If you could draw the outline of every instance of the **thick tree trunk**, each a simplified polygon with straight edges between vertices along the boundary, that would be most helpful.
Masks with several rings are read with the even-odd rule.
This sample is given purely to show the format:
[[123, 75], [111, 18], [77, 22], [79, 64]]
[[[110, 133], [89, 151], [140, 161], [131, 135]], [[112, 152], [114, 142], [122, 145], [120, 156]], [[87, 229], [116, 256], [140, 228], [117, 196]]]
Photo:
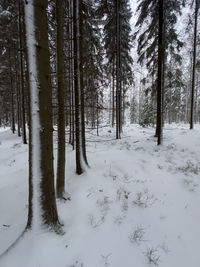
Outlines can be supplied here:
[[62, 198], [65, 191], [65, 109], [64, 105], [65, 101], [64, 87], [63, 80], [63, 11], [62, 13], [63, 7], [63, 0], [56, 0], [56, 10], [57, 32], [57, 88], [58, 110], [58, 146], [57, 173], [57, 181], [56, 185], [57, 195], [60, 198]]
[[[51, 229], [58, 230], [59, 224], [55, 199], [54, 180], [53, 157], [53, 134], [52, 111], [52, 89], [49, 57], [47, 13], [47, 0], [31, 0], [27, 2], [26, 12], [27, 40], [29, 59], [31, 98], [31, 119], [30, 124], [29, 161], [30, 166], [29, 175], [29, 215], [27, 227], [31, 228], [50, 227]], [[34, 23], [33, 27], [29, 24]]]

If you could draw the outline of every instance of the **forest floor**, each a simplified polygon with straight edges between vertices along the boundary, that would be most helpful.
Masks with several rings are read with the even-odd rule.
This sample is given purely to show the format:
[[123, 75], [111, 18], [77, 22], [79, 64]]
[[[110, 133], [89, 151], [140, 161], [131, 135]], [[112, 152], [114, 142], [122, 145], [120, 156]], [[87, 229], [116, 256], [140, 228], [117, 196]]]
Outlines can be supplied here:
[[[136, 125], [125, 126], [121, 140], [114, 140], [114, 130], [106, 127], [100, 129], [100, 137], [96, 136], [94, 131], [88, 131], [87, 136], [87, 149], [90, 168], [81, 176], [75, 175], [75, 165], [74, 152], [67, 145], [66, 190], [70, 195], [71, 201], [62, 202], [58, 201], [58, 212], [65, 234], [59, 235], [43, 231], [34, 236], [31, 231], [25, 234], [7, 254], [0, 258], [0, 267], [144, 267], [148, 266], [173, 267], [200, 267], [200, 261], [199, 245], [200, 235], [200, 126], [196, 124], [194, 130], [188, 130], [188, 125], [174, 125], [165, 125], [163, 145], [157, 147], [153, 128], [143, 128]], [[22, 144], [21, 139], [11, 133], [9, 129], [0, 129], [0, 255], [4, 252], [23, 231], [26, 225], [28, 206], [28, 146]]]

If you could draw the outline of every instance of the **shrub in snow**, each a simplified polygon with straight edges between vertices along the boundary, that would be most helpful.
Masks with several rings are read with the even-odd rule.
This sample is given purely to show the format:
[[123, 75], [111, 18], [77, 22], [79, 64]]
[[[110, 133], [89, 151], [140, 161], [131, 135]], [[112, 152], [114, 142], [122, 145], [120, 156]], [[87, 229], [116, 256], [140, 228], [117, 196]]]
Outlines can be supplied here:
[[151, 248], [147, 248], [147, 252], [146, 250], [145, 255], [146, 256], [149, 264], [154, 264], [152, 265], [158, 266], [160, 261], [160, 256], [158, 254], [158, 250], [156, 248], [152, 247]]
[[119, 187], [117, 191], [117, 197], [116, 197], [119, 202], [122, 198], [124, 199], [128, 199], [130, 192], [125, 189], [123, 188], [125, 187]]
[[135, 230], [130, 234], [129, 238], [131, 243], [136, 243], [138, 244], [142, 242], [146, 241], [145, 239], [144, 241], [145, 229], [139, 226], [137, 226]]
[[133, 204], [138, 206], [139, 207], [147, 208], [149, 206], [153, 205], [153, 204], [156, 200], [154, 196], [151, 194], [150, 194], [148, 189], [143, 190], [145, 191], [139, 192], [137, 193], [135, 199], [133, 200]]
[[91, 213], [88, 217], [90, 225], [93, 227], [91, 228], [96, 228], [102, 224], [105, 220], [105, 217], [104, 216], [100, 216], [100, 218], [98, 218], [94, 217]]
[[195, 165], [192, 161], [188, 160], [184, 166], [180, 167], [177, 168], [177, 170], [182, 172], [186, 175], [189, 175], [191, 173], [197, 175], [200, 173], [200, 168], [199, 164], [197, 164]]

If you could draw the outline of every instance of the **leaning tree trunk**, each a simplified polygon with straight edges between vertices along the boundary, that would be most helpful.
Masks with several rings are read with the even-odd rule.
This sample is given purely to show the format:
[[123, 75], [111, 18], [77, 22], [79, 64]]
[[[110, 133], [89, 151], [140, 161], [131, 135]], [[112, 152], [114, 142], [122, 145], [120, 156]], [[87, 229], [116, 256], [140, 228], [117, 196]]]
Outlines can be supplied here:
[[48, 42], [47, 5], [47, 0], [29, 0], [26, 5], [26, 24], [29, 68], [30, 82], [30, 95], [31, 101], [30, 105], [31, 109], [29, 155], [30, 162], [29, 179], [29, 210], [27, 227], [29, 228], [40, 229], [45, 226], [54, 230], [59, 226], [55, 197], [54, 182], [53, 155], [53, 134], [52, 111], [52, 91]]

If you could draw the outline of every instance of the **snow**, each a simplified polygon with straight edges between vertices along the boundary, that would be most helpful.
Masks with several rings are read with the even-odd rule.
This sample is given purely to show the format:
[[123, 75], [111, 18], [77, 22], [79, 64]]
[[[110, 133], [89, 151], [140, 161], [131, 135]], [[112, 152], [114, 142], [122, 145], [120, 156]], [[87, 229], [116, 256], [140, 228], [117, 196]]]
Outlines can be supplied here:
[[[59, 235], [43, 230], [38, 232], [30, 231], [24, 234], [10, 251], [0, 258], [0, 267], [56, 267], [102, 267], [106, 266], [115, 267], [141, 267], [150, 266], [173, 267], [200, 267], [199, 245], [200, 235], [199, 223], [200, 219], [200, 211], [199, 207], [200, 199], [200, 126], [196, 124], [194, 130], [188, 130], [188, 125], [173, 125], [165, 125], [163, 145], [158, 147], [153, 136], [155, 129], [151, 128], [143, 128], [136, 125], [130, 125], [126, 126], [121, 140], [115, 140], [115, 134], [114, 129], [104, 127], [100, 129], [100, 137], [95, 136], [95, 131], [87, 133], [87, 141], [88, 160], [91, 167], [87, 172], [79, 176], [75, 174], [75, 153], [67, 145], [66, 190], [71, 195], [71, 201], [57, 202], [60, 219], [64, 224], [63, 229], [65, 234]], [[0, 131], [0, 255], [20, 235], [26, 225], [28, 206], [28, 147], [22, 144], [21, 140], [8, 129], [4, 131]]]
[[1, 11], [0, 9], [0, 17], [11, 17], [11, 12], [7, 11], [9, 10], [5, 10]]

